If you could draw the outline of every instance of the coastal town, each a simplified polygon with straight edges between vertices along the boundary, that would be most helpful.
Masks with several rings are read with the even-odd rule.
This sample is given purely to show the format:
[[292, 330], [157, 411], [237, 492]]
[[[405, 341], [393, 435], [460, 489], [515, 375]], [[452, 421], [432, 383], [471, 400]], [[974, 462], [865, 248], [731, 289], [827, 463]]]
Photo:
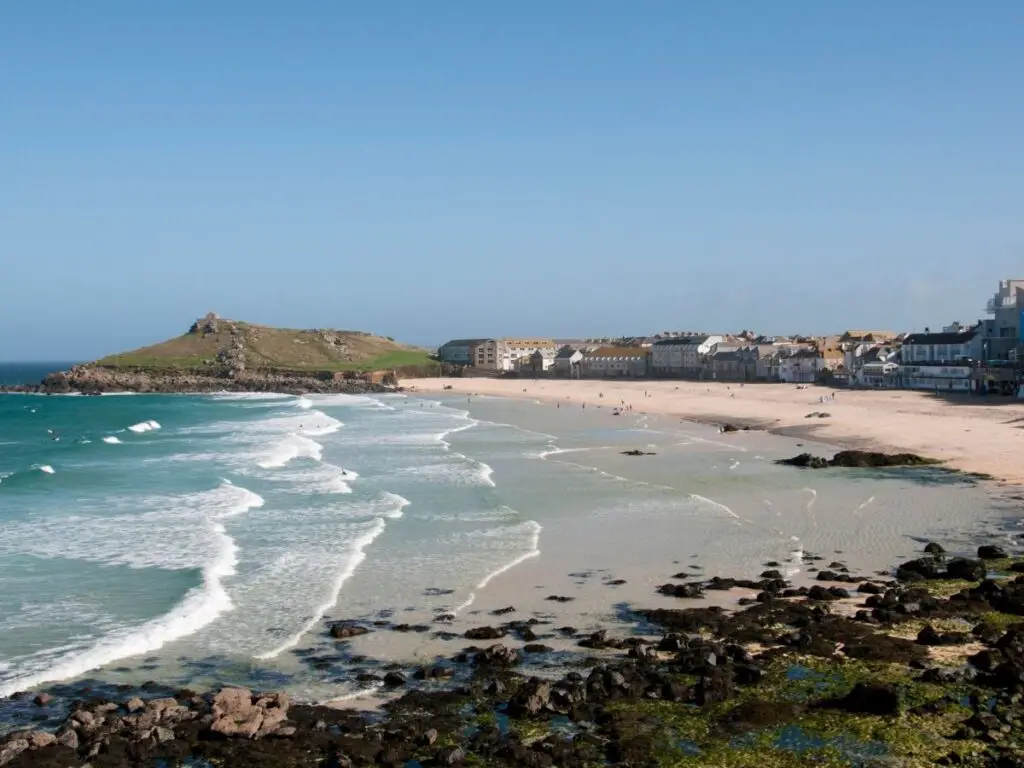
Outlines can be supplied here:
[[970, 324], [955, 321], [946, 326], [915, 331], [847, 329], [833, 335], [766, 336], [746, 329], [738, 333], [681, 331], [665, 331], [649, 335], [608, 338], [467, 338], [450, 340], [437, 349], [437, 360], [473, 376], [516, 376], [591, 379], [675, 379], [699, 381], [813, 383], [861, 389], [897, 389], [1018, 396], [1022, 391], [1024, 280], [1003, 279], [985, 305], [986, 317]]

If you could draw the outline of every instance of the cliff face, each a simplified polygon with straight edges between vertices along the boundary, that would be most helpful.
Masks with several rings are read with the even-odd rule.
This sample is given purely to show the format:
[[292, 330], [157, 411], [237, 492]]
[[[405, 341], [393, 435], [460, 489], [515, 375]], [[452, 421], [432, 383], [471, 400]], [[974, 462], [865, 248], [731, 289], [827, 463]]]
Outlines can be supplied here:
[[78, 392], [85, 394], [98, 394], [116, 392], [161, 393], [205, 393], [226, 391], [237, 392], [326, 393], [357, 393], [394, 391], [393, 376], [366, 376], [352, 375], [346, 379], [326, 374], [309, 374], [290, 372], [258, 371], [239, 372], [226, 369], [219, 371], [157, 370], [120, 370], [86, 365], [74, 367], [70, 371], [51, 373], [38, 386], [18, 387], [18, 391], [58, 394]]

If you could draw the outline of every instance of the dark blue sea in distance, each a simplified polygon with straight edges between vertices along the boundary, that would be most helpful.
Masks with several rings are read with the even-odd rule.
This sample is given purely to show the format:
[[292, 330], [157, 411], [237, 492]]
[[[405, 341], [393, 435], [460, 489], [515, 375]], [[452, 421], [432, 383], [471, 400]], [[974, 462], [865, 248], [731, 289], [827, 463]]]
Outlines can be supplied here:
[[68, 369], [75, 363], [67, 362], [0, 362], [0, 386], [9, 386], [25, 384], [38, 384], [47, 374]]

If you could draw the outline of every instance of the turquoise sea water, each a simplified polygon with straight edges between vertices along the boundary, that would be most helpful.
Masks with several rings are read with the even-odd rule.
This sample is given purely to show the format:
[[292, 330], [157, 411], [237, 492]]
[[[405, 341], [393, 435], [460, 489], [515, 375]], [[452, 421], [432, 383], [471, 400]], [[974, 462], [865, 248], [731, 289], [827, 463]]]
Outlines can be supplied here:
[[[653, 586], [693, 558], [723, 574], [754, 577], [766, 559], [784, 561], [791, 576], [800, 573], [802, 552], [847, 550], [875, 568], [918, 549], [921, 535], [954, 536], [993, 515], [982, 490], [927, 474], [890, 478], [862, 473], [805, 473], [773, 465], [771, 459], [797, 452], [795, 441], [762, 434], [723, 436], [698, 425], [496, 399], [256, 395], [145, 395], [86, 397], [0, 396], [0, 696], [86, 675], [134, 684], [150, 678], [181, 685], [223, 682], [283, 686], [309, 698], [328, 698], [360, 690], [354, 666], [324, 636], [324, 621], [333, 617], [428, 623], [442, 610], [479, 622], [512, 599], [522, 610], [555, 590], [585, 589], [576, 574], [593, 567], [613, 567], [640, 599], [654, 603]], [[382, 659], [406, 660], [381, 630], [359, 649]], [[417, 654], [444, 653], [418, 634]], [[637, 460], [620, 454], [635, 446], [658, 454]]]

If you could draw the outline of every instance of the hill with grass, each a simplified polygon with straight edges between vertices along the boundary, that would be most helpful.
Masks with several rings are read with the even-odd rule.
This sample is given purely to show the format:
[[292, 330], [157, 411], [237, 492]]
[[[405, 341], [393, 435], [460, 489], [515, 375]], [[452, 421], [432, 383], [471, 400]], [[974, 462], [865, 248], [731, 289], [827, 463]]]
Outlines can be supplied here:
[[431, 361], [426, 350], [399, 343], [390, 338], [377, 336], [366, 332], [323, 329], [290, 329], [270, 327], [220, 318], [211, 313], [193, 324], [187, 333], [164, 342], [100, 359], [91, 365], [111, 369], [147, 369], [207, 370], [220, 367], [236, 371], [255, 370], [310, 372], [375, 371], [428, 365]]
[[52, 393], [167, 392], [265, 391], [270, 392], [357, 392], [394, 388], [399, 376], [429, 375], [438, 369], [426, 350], [365, 332], [324, 329], [284, 329], [225, 319], [211, 313], [193, 323], [186, 333], [165, 342], [110, 356], [48, 376], [38, 387], [24, 389]]

